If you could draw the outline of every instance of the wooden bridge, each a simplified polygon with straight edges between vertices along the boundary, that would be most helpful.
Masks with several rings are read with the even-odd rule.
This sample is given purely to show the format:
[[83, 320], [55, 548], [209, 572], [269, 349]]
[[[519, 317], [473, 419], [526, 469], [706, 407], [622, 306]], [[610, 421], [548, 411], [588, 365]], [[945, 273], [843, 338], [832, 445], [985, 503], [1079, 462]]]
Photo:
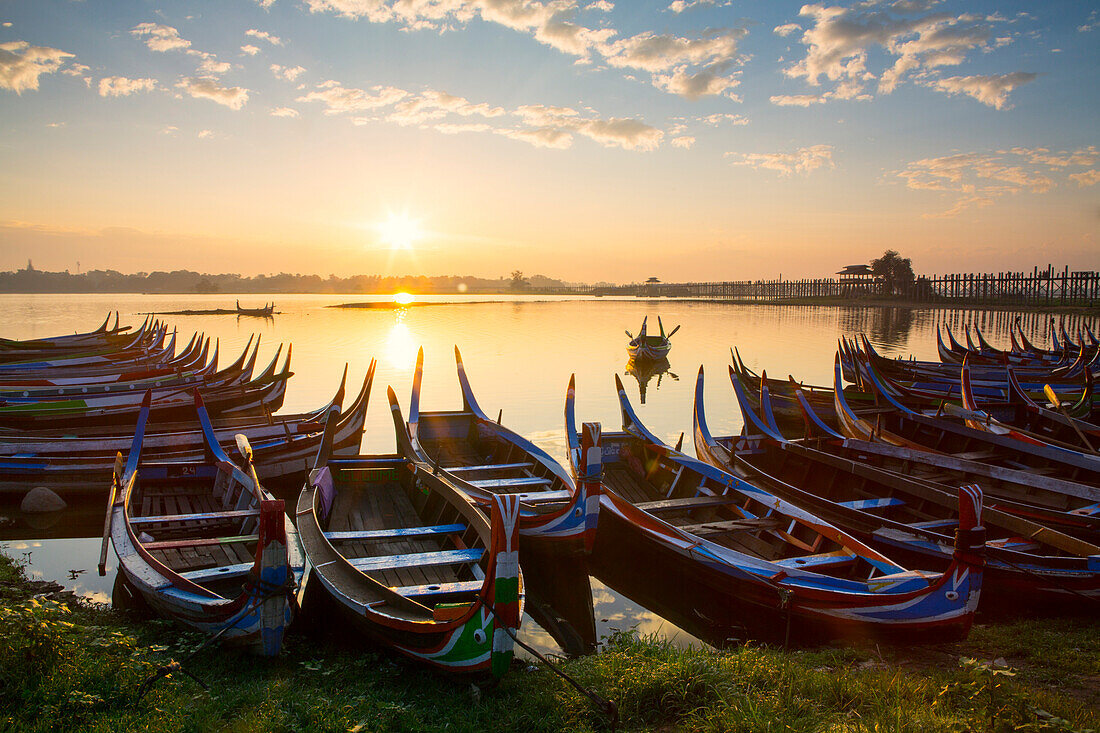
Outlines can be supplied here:
[[1059, 272], [1049, 265], [1044, 269], [1033, 268], [1032, 272], [962, 273], [922, 276], [887, 293], [880, 278], [833, 278], [786, 280], [749, 280], [710, 282], [650, 283], [613, 286], [581, 286], [569, 288], [533, 289], [529, 292], [578, 295], [695, 298], [752, 302], [827, 298], [850, 299], [855, 302], [886, 297], [917, 302], [938, 303], [1018, 305], [1069, 305], [1092, 306], [1100, 304], [1100, 271], [1070, 271], [1068, 267]]

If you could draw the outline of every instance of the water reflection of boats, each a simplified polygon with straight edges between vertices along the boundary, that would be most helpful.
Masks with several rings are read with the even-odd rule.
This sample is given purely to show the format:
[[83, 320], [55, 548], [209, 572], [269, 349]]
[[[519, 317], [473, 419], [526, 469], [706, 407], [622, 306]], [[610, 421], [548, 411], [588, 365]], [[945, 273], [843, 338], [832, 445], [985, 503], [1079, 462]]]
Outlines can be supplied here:
[[648, 383], [655, 375], [658, 381], [654, 389], [659, 389], [661, 380], [666, 373], [674, 380], [680, 379], [676, 374], [670, 371], [670, 365], [668, 359], [664, 357], [657, 360], [639, 359], [631, 356], [625, 368], [625, 373], [631, 375], [638, 381], [640, 400], [641, 404], [645, 404]]

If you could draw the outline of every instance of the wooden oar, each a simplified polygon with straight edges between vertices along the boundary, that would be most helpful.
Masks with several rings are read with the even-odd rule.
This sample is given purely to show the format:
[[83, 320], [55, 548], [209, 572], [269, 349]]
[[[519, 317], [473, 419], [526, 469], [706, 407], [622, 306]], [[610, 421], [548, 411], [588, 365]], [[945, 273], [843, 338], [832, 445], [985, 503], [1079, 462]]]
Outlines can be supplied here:
[[679, 329], [681, 325], [677, 325], [672, 331], [667, 334], [666, 339], [670, 339]]
[[101, 577], [106, 575], [106, 566], [113, 512], [113, 507], [117, 493], [121, 487], [121, 474], [124, 466], [122, 452], [117, 452], [113, 471], [111, 487], [109, 494], [105, 519], [100, 555], [98, 565], [98, 572]]
[[253, 493], [258, 503], [264, 499], [256, 470], [253, 464], [253, 451], [247, 438], [244, 434], [237, 434], [235, 437], [236, 444], [241, 455], [245, 460], [247, 468], [253, 481]]
[[1067, 420], [1078, 436], [1084, 444], [1089, 452], [1095, 455], [1097, 452], [1093, 447], [1083, 432], [1081, 431], [1074, 418], [1070, 417], [1057, 395], [1048, 383], [1044, 387], [1044, 392], [1047, 398], [1059, 411]]

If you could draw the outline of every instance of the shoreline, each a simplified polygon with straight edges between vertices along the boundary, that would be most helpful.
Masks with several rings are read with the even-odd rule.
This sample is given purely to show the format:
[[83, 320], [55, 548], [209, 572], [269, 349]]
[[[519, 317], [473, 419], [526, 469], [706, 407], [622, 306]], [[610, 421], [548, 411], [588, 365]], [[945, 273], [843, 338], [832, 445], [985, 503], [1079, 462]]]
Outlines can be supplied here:
[[[606, 730], [608, 718], [543, 666], [517, 660], [503, 680], [493, 686], [427, 671], [400, 657], [331, 631], [301, 629], [287, 637], [282, 656], [266, 660], [223, 645], [201, 648], [207, 636], [157, 618], [81, 601], [58, 591], [55, 583], [27, 579], [21, 564], [0, 551], [0, 691], [0, 719], [14, 730], [49, 731], [60, 725], [90, 730], [301, 729], [348, 730]], [[978, 623], [966, 641], [910, 647], [880, 646], [869, 643], [787, 650], [755, 644], [680, 648], [634, 631], [614, 631], [595, 655], [557, 661], [580, 684], [617, 704], [620, 730], [774, 729], [801, 730], [848, 729], [854, 714], [863, 730], [893, 730], [903, 717], [914, 730], [1042, 729], [1079, 730], [1100, 726], [1100, 692], [1094, 685], [1100, 670], [1100, 619], [1072, 618]]]

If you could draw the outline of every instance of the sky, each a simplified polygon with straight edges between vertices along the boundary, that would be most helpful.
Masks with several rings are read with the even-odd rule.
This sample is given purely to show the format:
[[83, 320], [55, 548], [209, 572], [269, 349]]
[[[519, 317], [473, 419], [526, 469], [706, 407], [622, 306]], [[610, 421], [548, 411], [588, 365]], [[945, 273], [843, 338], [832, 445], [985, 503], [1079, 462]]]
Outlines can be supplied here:
[[805, 4], [768, 0], [5, 0], [0, 3], [0, 269], [114, 269], [126, 272], [185, 269], [207, 272], [509, 276], [514, 269], [574, 281], [635, 282], [654, 275], [667, 282], [822, 277], [895, 248], [919, 273], [1031, 271], [1032, 266], [1100, 270], [1100, 5], [1094, 2], [952, 2], [948, 0], [871, 0]]

